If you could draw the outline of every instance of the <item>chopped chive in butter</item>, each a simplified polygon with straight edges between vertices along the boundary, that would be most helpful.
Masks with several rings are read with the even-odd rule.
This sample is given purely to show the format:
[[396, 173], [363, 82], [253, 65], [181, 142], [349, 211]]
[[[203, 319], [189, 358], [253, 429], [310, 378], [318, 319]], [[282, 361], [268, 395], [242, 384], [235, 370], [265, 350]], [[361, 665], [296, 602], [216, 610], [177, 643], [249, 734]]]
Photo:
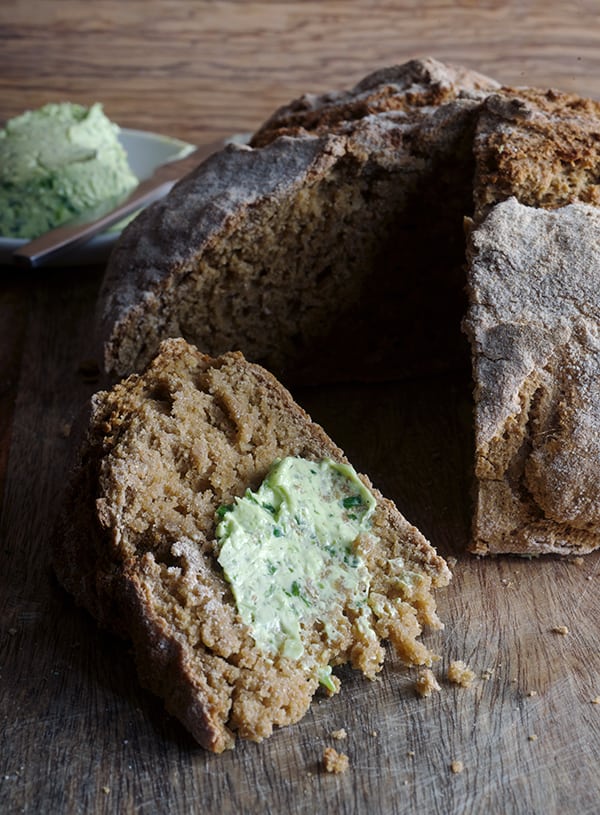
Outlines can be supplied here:
[[[364, 607], [369, 592], [369, 575], [365, 563], [356, 550], [357, 538], [370, 531], [370, 520], [377, 503], [351, 466], [328, 460], [319, 463], [296, 457], [288, 457], [276, 462], [257, 491], [235, 499], [234, 504], [217, 510], [217, 526], [218, 560], [231, 587], [240, 616], [249, 627], [257, 646], [267, 654], [280, 654], [291, 659], [299, 659], [304, 651], [300, 626], [320, 619], [326, 632], [331, 610], [336, 604], [358, 610]], [[335, 688], [325, 665], [319, 669], [319, 681], [331, 690]]]
[[223, 505], [219, 507], [216, 511], [216, 513], [219, 518], [223, 518], [227, 512], [231, 511], [233, 508], [233, 504], [229, 505]]

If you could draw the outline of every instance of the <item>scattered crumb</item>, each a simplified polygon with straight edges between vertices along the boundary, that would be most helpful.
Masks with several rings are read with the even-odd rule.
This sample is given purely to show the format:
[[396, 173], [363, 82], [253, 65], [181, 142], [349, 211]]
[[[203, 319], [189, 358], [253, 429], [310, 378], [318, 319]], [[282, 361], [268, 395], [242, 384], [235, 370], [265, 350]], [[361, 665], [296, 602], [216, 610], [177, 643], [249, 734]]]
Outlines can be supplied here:
[[415, 688], [419, 696], [424, 697], [429, 697], [433, 692], [440, 691], [441, 688], [432, 671], [428, 668], [427, 668], [420, 671], [416, 679]]
[[500, 582], [506, 587], [510, 587], [512, 585], [512, 581], [506, 578], [502, 578]]
[[584, 565], [584, 558], [580, 556], [570, 558], [568, 562], [581, 567], [582, 566]]
[[371, 736], [374, 737], [378, 737], [378, 735], [379, 735], [377, 730], [373, 730], [371, 733]]
[[461, 773], [462, 773], [464, 769], [464, 765], [462, 761], [458, 760], [453, 760], [450, 766], [452, 772], [456, 774]]
[[63, 438], [69, 438], [71, 434], [72, 427], [71, 423], [63, 422], [59, 428], [59, 435]]
[[336, 774], [340, 774], [348, 770], [349, 760], [347, 755], [343, 753], [339, 753], [332, 747], [328, 747], [324, 749], [323, 760], [323, 764], [326, 772]]
[[337, 740], [342, 740], [347, 738], [347, 733], [345, 729], [343, 728], [339, 728], [341, 729], [336, 730], [331, 733], [331, 737]]
[[486, 681], [490, 679], [493, 675], [493, 673], [494, 673], [492, 669], [486, 669], [482, 672], [481, 677], [481, 679]]
[[415, 754], [416, 753], [412, 750], [407, 752], [407, 757], [412, 758], [414, 758]]
[[460, 660], [457, 660], [450, 663], [447, 674], [449, 681], [462, 687], [467, 688], [471, 686], [475, 678], [474, 672], [468, 667], [464, 661]]
[[103, 786], [102, 788], [102, 792], [106, 795], [108, 795], [110, 792], [110, 788], [107, 786]]
[[567, 626], [562, 625], [558, 625], [551, 628], [552, 632], [563, 635], [569, 634], [569, 630]]
[[446, 560], [448, 567], [452, 570], [456, 566], [458, 561], [456, 557], [455, 556], [451, 556], [446, 559]]
[[535, 734], [531, 734], [528, 736], [528, 740], [531, 741], [536, 741], [538, 738], [539, 737]]
[[534, 697], [538, 695], [538, 692], [535, 690], [530, 690], [527, 695], [530, 697]]
[[599, 705], [600, 703], [600, 696], [595, 696], [591, 701], [592, 704]]

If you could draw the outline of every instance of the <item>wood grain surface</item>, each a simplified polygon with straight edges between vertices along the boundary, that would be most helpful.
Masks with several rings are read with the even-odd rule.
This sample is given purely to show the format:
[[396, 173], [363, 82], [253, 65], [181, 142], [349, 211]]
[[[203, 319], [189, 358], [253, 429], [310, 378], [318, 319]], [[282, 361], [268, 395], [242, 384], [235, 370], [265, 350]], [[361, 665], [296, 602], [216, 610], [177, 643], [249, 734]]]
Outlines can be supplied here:
[[[598, 631], [600, 562], [596, 553], [577, 563], [564, 558], [477, 560], [464, 552], [469, 536], [471, 460], [470, 382], [448, 377], [376, 386], [334, 386], [299, 391], [296, 396], [350, 456], [455, 565], [452, 585], [438, 596], [445, 629], [425, 636], [442, 657], [435, 669], [443, 690], [426, 700], [414, 695], [414, 673], [405, 671], [391, 653], [379, 679], [371, 684], [349, 670], [341, 670], [342, 694], [332, 699], [318, 698], [301, 724], [280, 731], [263, 744], [240, 743], [235, 751], [217, 757], [203, 751], [138, 683], [128, 646], [101, 632], [58, 586], [49, 567], [48, 542], [77, 436], [74, 425], [83, 405], [100, 384], [90, 365], [90, 328], [102, 267], [73, 267], [32, 272], [0, 267], [0, 738], [0, 813], [395, 813], [445, 815], [568, 813], [591, 815], [600, 811], [600, 638]], [[256, 127], [274, 108], [299, 93], [348, 86], [374, 68], [426, 54], [474, 67], [507, 83], [552, 86], [600, 97], [600, 9], [597, 2], [366, 2], [223, 2], [171, 0], [62, 0], [0, 2], [0, 120], [48, 101], [102, 101], [108, 114], [124, 126], [157, 131], [195, 142]], [[470, 690], [451, 686], [443, 677], [452, 659], [465, 659], [477, 674]], [[321, 755], [329, 744], [349, 754], [350, 770], [339, 777], [322, 772]], [[339, 743], [330, 734], [342, 726], [349, 736]], [[462, 761], [462, 772], [452, 772], [452, 761]]]

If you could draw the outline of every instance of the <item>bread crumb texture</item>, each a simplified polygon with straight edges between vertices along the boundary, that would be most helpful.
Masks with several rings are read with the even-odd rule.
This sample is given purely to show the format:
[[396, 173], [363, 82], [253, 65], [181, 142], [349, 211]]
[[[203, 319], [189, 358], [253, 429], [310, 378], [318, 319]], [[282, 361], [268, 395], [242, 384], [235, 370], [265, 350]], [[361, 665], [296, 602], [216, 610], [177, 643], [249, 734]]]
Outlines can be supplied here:
[[432, 588], [448, 584], [450, 574], [445, 563], [425, 539], [362, 475], [361, 479], [377, 500], [369, 534], [359, 544], [371, 578], [366, 609], [374, 631], [367, 634], [350, 607], [333, 607], [326, 626], [318, 618], [302, 622], [303, 657], [299, 661], [259, 650], [237, 611], [233, 595], [217, 561], [215, 534], [217, 509], [259, 486], [275, 460], [288, 456], [347, 462], [342, 452], [269, 373], [233, 352], [213, 360], [181, 339], [165, 340], [159, 354], [143, 375], [133, 375], [109, 390], [94, 395], [88, 436], [54, 544], [55, 570], [66, 587], [105, 626], [132, 640], [141, 681], [159, 696], [204, 747], [217, 752], [233, 746], [236, 735], [258, 741], [270, 735], [274, 727], [293, 723], [304, 715], [319, 684], [318, 667], [348, 663], [371, 679], [381, 670], [384, 658], [383, 640], [389, 640], [405, 665], [430, 665], [434, 656], [419, 638], [424, 626], [440, 628]]
[[337, 740], [343, 740], [347, 738], [347, 733], [345, 729], [343, 728], [339, 728], [341, 729], [336, 730], [331, 733], [331, 737]]
[[458, 760], [453, 760], [450, 766], [451, 770], [454, 774], [458, 774], [462, 773], [464, 769], [464, 765], [462, 761]]
[[469, 688], [473, 684], [475, 677], [475, 673], [468, 667], [464, 661], [460, 660], [456, 660], [451, 662], [448, 668], [447, 675], [449, 681], [464, 688]]
[[324, 768], [327, 773], [340, 774], [346, 772], [349, 767], [349, 759], [346, 754], [337, 752], [333, 747], [326, 747], [323, 754], [323, 764]]

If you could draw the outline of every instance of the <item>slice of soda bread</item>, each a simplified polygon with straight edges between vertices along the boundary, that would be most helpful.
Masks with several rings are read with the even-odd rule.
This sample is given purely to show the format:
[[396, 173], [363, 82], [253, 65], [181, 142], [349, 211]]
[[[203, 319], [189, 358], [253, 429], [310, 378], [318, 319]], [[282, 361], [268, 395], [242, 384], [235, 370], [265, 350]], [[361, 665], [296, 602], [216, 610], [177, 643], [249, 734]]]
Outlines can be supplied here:
[[[320, 683], [335, 692], [340, 684], [330, 667], [348, 662], [372, 679], [381, 668], [384, 656], [381, 640], [389, 640], [405, 664], [430, 665], [434, 656], [418, 638], [424, 626], [440, 627], [431, 590], [448, 583], [450, 570], [423, 536], [361, 475], [356, 477], [354, 494], [322, 498], [334, 502], [344, 524], [372, 501], [368, 522], [343, 551], [359, 579], [354, 596], [340, 565], [311, 566], [310, 576], [290, 576], [289, 600], [307, 611], [296, 615], [298, 636], [292, 649], [287, 648], [286, 629], [275, 613], [269, 630], [279, 636], [279, 647], [266, 647], [252, 612], [249, 618], [231, 568], [220, 566], [224, 548], [218, 530], [241, 499], [256, 504], [257, 491], [276, 461], [295, 460], [330, 463], [336, 472], [346, 471], [345, 455], [293, 400], [290, 394], [270, 373], [233, 352], [211, 359], [180, 338], [163, 342], [158, 355], [142, 375], [134, 375], [94, 397], [87, 437], [55, 540], [54, 567], [64, 586], [105, 626], [132, 640], [142, 683], [158, 695], [205, 748], [217, 752], [233, 746], [235, 735], [258, 741], [270, 735], [274, 727], [301, 719]], [[264, 504], [274, 516], [269, 535], [252, 534], [241, 556], [243, 577], [251, 574], [267, 537], [269, 546], [285, 545], [283, 510]], [[300, 556], [322, 556], [336, 546], [335, 535], [318, 550], [308, 537], [300, 543]], [[273, 572], [292, 562], [292, 556], [282, 548]], [[256, 609], [262, 604], [259, 588], [249, 588]], [[285, 505], [295, 489], [278, 496]], [[326, 592], [326, 615], [318, 593]]]

